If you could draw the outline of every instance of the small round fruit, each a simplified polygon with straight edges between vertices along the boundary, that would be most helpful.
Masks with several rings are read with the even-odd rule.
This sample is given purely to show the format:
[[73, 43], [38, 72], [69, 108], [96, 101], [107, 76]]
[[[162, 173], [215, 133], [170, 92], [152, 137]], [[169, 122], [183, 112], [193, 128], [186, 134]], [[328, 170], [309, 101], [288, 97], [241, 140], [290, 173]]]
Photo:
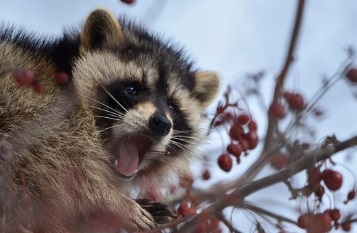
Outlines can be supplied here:
[[121, 2], [128, 4], [132, 4], [136, 1], [132, 0], [121, 0]]
[[59, 72], [55, 74], [55, 79], [58, 84], [63, 85], [67, 84], [69, 81], [69, 75], [68, 77], [67, 73], [63, 72]]
[[357, 83], [357, 70], [356, 68], [352, 68], [348, 70], [346, 74], [346, 78], [352, 83]]
[[335, 171], [330, 169], [326, 169], [322, 174], [322, 178], [326, 186], [329, 190], [334, 191], [339, 190], [342, 185], [343, 180], [342, 175], [341, 173]]
[[209, 171], [209, 170], [206, 169], [202, 174], [202, 179], [205, 180], [209, 180], [211, 176], [211, 175]]
[[325, 190], [323, 186], [322, 185], [318, 185], [318, 186], [315, 191], [315, 195], [319, 198], [321, 199], [323, 196], [325, 192]]
[[188, 216], [192, 215], [196, 213], [196, 210], [193, 208], [189, 207], [189, 205], [184, 201], [182, 201], [178, 207], [177, 212], [180, 215], [184, 216]]
[[243, 150], [242, 146], [238, 143], [239, 144], [230, 143], [227, 147], [227, 149], [228, 153], [229, 153], [238, 158], [239, 158], [241, 154], [243, 151]]
[[250, 130], [257, 131], [257, 125], [255, 121], [253, 120], [252, 120], [248, 123], [248, 127]]
[[42, 94], [44, 92], [44, 88], [42, 84], [35, 79], [34, 79], [31, 84], [34, 91], [35, 92], [39, 94]]
[[231, 170], [233, 163], [231, 156], [228, 154], [223, 154], [218, 157], [218, 164], [221, 169], [226, 172], [229, 172]]
[[18, 70], [15, 74], [15, 79], [17, 83], [21, 86], [30, 86], [34, 80], [34, 74], [31, 70], [25, 69], [20, 69], [22, 70]]
[[243, 115], [239, 115], [236, 119], [236, 122], [240, 125], [244, 125], [248, 123], [250, 119], [250, 116], [246, 114], [241, 114]]
[[297, 223], [298, 227], [303, 228], [301, 229], [305, 229], [310, 225], [312, 216], [310, 213], [306, 213], [308, 214], [303, 214], [299, 216]]
[[284, 106], [280, 103], [276, 102], [273, 102], [270, 107], [269, 110], [269, 115], [278, 119], [281, 119], [285, 117], [285, 115], [286, 115]]
[[351, 229], [351, 223], [349, 222], [344, 222], [346, 223], [342, 223], [341, 226], [344, 231], [349, 232]]
[[332, 209], [329, 214], [333, 221], [337, 221], [341, 218], [341, 214], [339, 210], [337, 209]]
[[238, 141], [242, 136], [244, 132], [244, 131], [243, 127], [239, 124], [235, 122], [232, 126], [229, 132], [230, 137], [235, 140]]
[[272, 159], [270, 163], [271, 163], [272, 167], [276, 169], [277, 170], [279, 170], [287, 166], [288, 162], [288, 157], [285, 155], [280, 153], [276, 155], [272, 158]]

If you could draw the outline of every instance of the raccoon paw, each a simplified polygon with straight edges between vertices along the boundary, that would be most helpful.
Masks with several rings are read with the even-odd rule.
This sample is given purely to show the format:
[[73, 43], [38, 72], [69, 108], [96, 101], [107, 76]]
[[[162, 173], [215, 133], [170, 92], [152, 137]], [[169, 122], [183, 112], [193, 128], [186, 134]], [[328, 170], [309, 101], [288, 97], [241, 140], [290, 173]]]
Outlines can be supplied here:
[[154, 219], [157, 224], [164, 224], [168, 223], [172, 221], [178, 217], [176, 213], [169, 209], [168, 205], [161, 203], [157, 202], [153, 202], [148, 199], [137, 199], [136, 202], [144, 209], [149, 212]]
[[136, 203], [135, 202], [130, 206], [132, 207], [128, 209], [126, 213], [123, 213], [128, 216], [126, 216], [127, 222], [126, 224], [128, 229], [127, 230], [131, 232], [134, 231], [143, 231], [157, 228], [157, 224], [156, 224], [154, 219], [150, 213], [146, 210]]

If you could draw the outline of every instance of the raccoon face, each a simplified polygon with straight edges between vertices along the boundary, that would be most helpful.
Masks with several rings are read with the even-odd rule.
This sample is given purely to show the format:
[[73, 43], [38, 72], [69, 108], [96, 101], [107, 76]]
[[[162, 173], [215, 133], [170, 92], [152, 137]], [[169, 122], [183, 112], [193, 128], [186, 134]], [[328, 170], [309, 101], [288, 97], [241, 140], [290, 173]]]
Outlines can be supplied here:
[[174, 164], [180, 166], [177, 162], [188, 161], [192, 155], [192, 151], [200, 137], [199, 126], [204, 108], [208, 106], [215, 96], [220, 82], [214, 72], [199, 72], [192, 70], [191, 65], [178, 51], [155, 38], [142, 29], [134, 25], [126, 24], [121, 25], [111, 14], [104, 10], [99, 9], [91, 13], [85, 24], [81, 34], [81, 55], [75, 63], [73, 71], [73, 80], [79, 97], [92, 113], [104, 147], [109, 151], [111, 161], [119, 176], [126, 179], [142, 176], [150, 170]]

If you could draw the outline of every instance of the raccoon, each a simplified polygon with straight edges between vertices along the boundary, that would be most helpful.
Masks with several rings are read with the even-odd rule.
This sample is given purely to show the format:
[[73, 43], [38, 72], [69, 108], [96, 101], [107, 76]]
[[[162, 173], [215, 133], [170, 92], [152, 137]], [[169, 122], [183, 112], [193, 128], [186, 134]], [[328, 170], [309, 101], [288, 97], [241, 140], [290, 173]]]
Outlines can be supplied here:
[[[175, 177], [186, 175], [191, 160], [197, 156], [195, 149], [202, 138], [199, 125], [204, 118], [204, 110], [213, 100], [219, 88], [219, 78], [214, 72], [195, 70], [191, 61], [183, 55], [181, 50], [161, 40], [143, 28], [123, 18], [118, 20], [106, 9], [96, 9], [89, 15], [81, 29], [64, 32], [63, 36], [56, 39], [37, 37], [14, 27], [2, 27], [0, 33], [0, 127], [1, 217], [0, 232], [20, 232], [24, 226], [35, 232], [96, 232], [91, 224], [97, 219], [115, 219], [111, 231], [124, 228], [130, 231], [154, 229], [156, 225], [151, 215], [137, 203], [129, 197], [130, 189], [137, 188], [143, 193], [152, 189], [158, 189]], [[24, 68], [32, 70], [44, 88], [44, 94], [37, 94], [28, 88], [20, 87], [14, 80], [12, 68]], [[53, 77], [59, 72], [66, 72], [71, 80], [65, 85], [58, 85]]]

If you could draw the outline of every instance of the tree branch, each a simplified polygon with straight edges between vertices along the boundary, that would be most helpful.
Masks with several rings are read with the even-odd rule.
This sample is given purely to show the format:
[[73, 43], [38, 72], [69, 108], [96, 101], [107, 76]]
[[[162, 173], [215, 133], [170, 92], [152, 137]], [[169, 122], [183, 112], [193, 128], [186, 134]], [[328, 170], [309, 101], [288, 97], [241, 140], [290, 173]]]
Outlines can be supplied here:
[[[294, 52], [296, 47], [298, 36], [300, 31], [303, 14], [304, 10], [305, 0], [299, 0], [296, 13], [294, 26], [292, 32], [288, 50], [282, 69], [277, 77], [273, 99], [272, 103], [277, 101], [281, 97], [282, 91], [287, 74], [289, 70], [290, 66], [294, 59]], [[267, 151], [272, 144], [274, 129], [276, 128], [277, 122], [276, 118], [269, 116], [268, 126], [267, 130], [265, 143], [264, 146], [263, 151]]]
[[[303, 155], [301, 159], [291, 164], [284, 169], [270, 176], [254, 181], [234, 190], [227, 198], [221, 198], [201, 212], [208, 213], [219, 213], [228, 206], [234, 206], [241, 205], [244, 198], [255, 192], [263, 189], [274, 184], [281, 182], [311, 166], [320, 161], [325, 160], [329, 158], [336, 153], [337, 153], [351, 147], [357, 146], [357, 135], [347, 140], [340, 142], [335, 145], [330, 145], [325, 148], [319, 148], [315, 150], [310, 151]], [[185, 224], [180, 230], [179, 232], [190, 232], [192, 226], [194, 226], [197, 224], [201, 214], [197, 214], [190, 219]], [[229, 190], [225, 190], [226, 192]]]

